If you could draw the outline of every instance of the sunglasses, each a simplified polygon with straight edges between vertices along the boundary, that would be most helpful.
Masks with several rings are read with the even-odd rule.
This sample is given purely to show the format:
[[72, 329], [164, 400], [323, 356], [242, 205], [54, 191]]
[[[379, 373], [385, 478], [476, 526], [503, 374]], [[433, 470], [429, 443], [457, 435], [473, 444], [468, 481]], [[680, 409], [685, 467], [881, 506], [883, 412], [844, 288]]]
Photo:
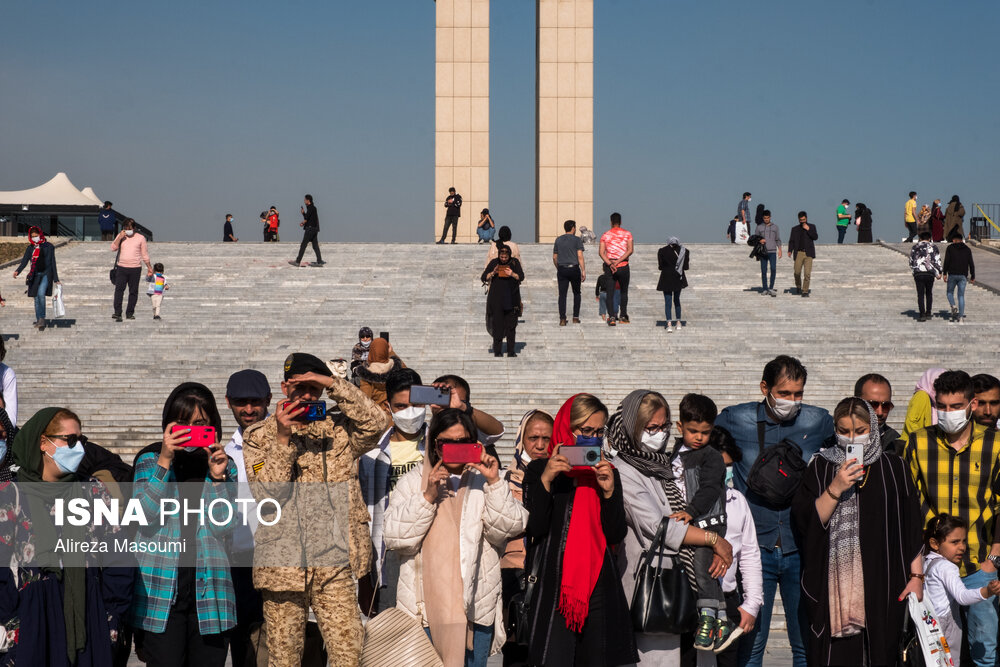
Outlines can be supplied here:
[[88, 441], [87, 437], [83, 435], [71, 434], [65, 435], [45, 435], [45, 437], [51, 440], [62, 440], [66, 442], [68, 446], [73, 447], [78, 443], [82, 445], [86, 445]]
[[894, 408], [894, 404], [890, 401], [868, 401], [874, 410], [875, 409], [881, 408], [886, 411], [890, 411]]

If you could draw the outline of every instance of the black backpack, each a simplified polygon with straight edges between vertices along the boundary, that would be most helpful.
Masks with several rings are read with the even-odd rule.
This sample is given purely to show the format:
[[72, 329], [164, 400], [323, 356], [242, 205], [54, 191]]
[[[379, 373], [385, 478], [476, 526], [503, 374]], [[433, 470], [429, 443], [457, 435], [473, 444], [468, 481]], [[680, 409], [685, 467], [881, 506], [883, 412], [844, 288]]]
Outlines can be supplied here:
[[803, 458], [802, 450], [798, 445], [787, 439], [769, 447], [764, 447], [764, 422], [758, 421], [757, 426], [760, 451], [749, 472], [747, 480], [747, 488], [775, 509], [784, 509], [789, 507], [801, 481], [807, 465]]

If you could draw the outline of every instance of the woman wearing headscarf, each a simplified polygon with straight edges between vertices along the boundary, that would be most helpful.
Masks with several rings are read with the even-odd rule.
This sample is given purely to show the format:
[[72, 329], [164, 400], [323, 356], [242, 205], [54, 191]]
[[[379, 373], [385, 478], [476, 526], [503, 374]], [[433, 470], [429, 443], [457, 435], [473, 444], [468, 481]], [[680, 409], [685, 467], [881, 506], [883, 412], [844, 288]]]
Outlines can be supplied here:
[[940, 205], [940, 199], [935, 199], [932, 205], [931, 214], [931, 222], [932, 240], [935, 242], [941, 242], [945, 240], [944, 231], [944, 212]]
[[678, 329], [681, 316], [680, 291], [688, 286], [686, 272], [689, 268], [689, 251], [682, 245], [677, 237], [670, 237], [666, 246], [660, 248], [657, 255], [660, 275], [656, 290], [663, 292], [665, 307], [666, 327], [668, 333], [672, 333], [674, 324], [672, 320], [671, 300], [676, 311], [677, 325]]
[[863, 203], [856, 204], [855, 218], [857, 227], [858, 236], [857, 243], [873, 243], [872, 220], [872, 211]]
[[53, 285], [60, 285], [53, 245], [47, 241], [40, 227], [34, 226], [29, 228], [30, 243], [24, 254], [18, 267], [14, 272], [13, 277], [17, 278], [23, 269], [30, 263], [29, 273], [26, 277], [27, 295], [34, 299], [36, 322], [32, 325], [40, 330], [45, 328], [46, 303], [46, 296], [51, 297], [53, 293]]
[[510, 248], [512, 257], [516, 259], [520, 262], [521, 258], [519, 251], [519, 245], [515, 242], [511, 241], [512, 235], [510, 228], [506, 225], [500, 227], [497, 231], [496, 240], [489, 245], [486, 261], [484, 266], [488, 266], [491, 261], [497, 257], [500, 246], [504, 245]]
[[908, 442], [910, 434], [937, 423], [937, 414], [934, 404], [935, 399], [934, 382], [947, 369], [939, 368], [931, 368], [924, 372], [916, 384], [915, 391], [908, 404], [904, 421], [904, 429], [900, 436], [904, 443]]
[[95, 499], [110, 505], [111, 497], [104, 485], [94, 478], [82, 478], [76, 471], [83, 457], [85, 441], [78, 416], [66, 409], [51, 406], [36, 413], [19, 431], [11, 447], [15, 464], [19, 467], [15, 484], [0, 484], [0, 558], [5, 565], [0, 571], [0, 643], [6, 644], [6, 653], [0, 654], [0, 665], [102, 667], [112, 664], [120, 647], [119, 634], [132, 597], [133, 569], [123, 566], [122, 558], [57, 549], [58, 539], [77, 544], [96, 542], [107, 544], [122, 531], [119, 526], [56, 524], [52, 517], [56, 502]]
[[766, 209], [765, 204], [761, 203], [757, 205], [754, 218], [754, 222], [755, 226], [758, 226], [764, 224], [763, 217], [763, 213]]
[[386, 401], [386, 381], [391, 373], [405, 367], [401, 360], [393, 354], [392, 349], [387, 340], [380, 337], [372, 340], [368, 350], [368, 356], [366, 361], [355, 368], [355, 375], [359, 382], [359, 386], [363, 393], [379, 405], [383, 405]]
[[496, 233], [495, 224], [491, 216], [488, 208], [484, 208], [481, 212], [480, 220], [477, 224], [477, 234], [479, 238], [478, 243], [488, 243], [492, 241]]
[[[618, 452], [614, 460], [621, 480], [628, 531], [623, 546], [618, 552], [618, 563], [623, 587], [630, 601], [633, 594], [636, 572], [642, 557], [662, 522], [666, 520], [665, 537], [666, 555], [675, 555], [685, 546], [705, 546], [713, 538], [706, 530], [678, 521], [668, 520], [669, 516], [687, 506], [675, 482], [670, 455], [667, 449], [671, 427], [669, 406], [661, 394], [647, 390], [636, 390], [627, 395], [608, 423], [608, 446]], [[680, 658], [680, 635], [649, 635], [638, 633], [634, 636], [642, 666], [678, 665]], [[712, 548], [716, 555], [712, 565], [712, 575], [721, 577], [732, 560], [732, 546], [720, 535]], [[689, 553], [683, 560], [692, 574], [692, 560]]]
[[953, 229], [957, 228], [964, 238], [963, 220], [966, 212], [964, 207], [960, 200], [958, 195], [953, 195], [947, 207], [944, 219], [943, 236], [947, 240]]
[[498, 244], [498, 256], [489, 262], [481, 277], [482, 282], [489, 284], [486, 309], [487, 328], [493, 338], [493, 352], [495, 357], [502, 356], [503, 339], [507, 339], [507, 357], [516, 357], [515, 341], [517, 324], [521, 309], [520, 284], [524, 279], [524, 273], [519, 260], [512, 257], [511, 249], [507, 245]]
[[[522, 418], [515, 438], [513, 459], [505, 474], [512, 496], [519, 502], [523, 502], [523, 477], [528, 464], [534, 460], [547, 457], [552, 436], [554, 419], [544, 411], [534, 409], [527, 412]], [[506, 611], [512, 596], [523, 588], [524, 567], [526, 548], [526, 538], [524, 534], [520, 534], [508, 541], [501, 563], [501, 575], [503, 591], [503, 607]], [[526, 648], [515, 643], [508, 638], [508, 642], [503, 646], [504, 667], [510, 667], [526, 665], [528, 657]]]
[[536, 559], [540, 559], [539, 574], [530, 603], [528, 651], [530, 664], [549, 667], [580, 666], [606, 667], [635, 663], [638, 659], [626, 600], [610, 548], [625, 539], [627, 528], [619, 474], [604, 457], [592, 468], [573, 468], [559, 449], [576, 445], [601, 446], [608, 412], [604, 404], [591, 394], [577, 394], [566, 401], [555, 416], [549, 459], [539, 458], [528, 464], [523, 480], [525, 508], [529, 511], [527, 568], [532, 568]]
[[882, 451], [876, 413], [866, 401], [854, 397], [841, 400], [834, 412], [836, 444], [821, 450], [808, 466], [792, 504], [792, 520], [800, 533], [802, 600], [810, 624], [809, 664], [816, 666], [895, 666], [908, 593], [913, 592], [922, 597], [923, 584], [922, 541], [920, 499], [906, 464], [896, 453]]
[[[139, 552], [138, 557], [139, 574], [131, 614], [131, 625], [144, 630], [143, 647], [148, 667], [180, 667], [185, 664], [221, 667], [225, 664], [229, 643], [228, 631], [236, 625], [235, 597], [225, 545], [235, 527], [232, 521], [226, 522], [220, 509], [211, 521], [181, 520], [174, 515], [139, 528], [137, 539], [153, 542], [185, 541], [185, 555]], [[213, 394], [206, 386], [188, 381], [176, 387], [165, 402], [162, 418], [163, 440], [141, 450], [136, 456], [133, 498], [141, 499], [146, 516], [158, 516], [162, 499], [173, 499], [194, 507], [203, 501], [206, 507], [217, 497], [235, 503], [237, 473], [236, 464], [226, 455], [220, 440], [221, 420]], [[185, 446], [191, 439], [189, 426], [210, 426], [215, 428], [216, 442], [210, 448]]]

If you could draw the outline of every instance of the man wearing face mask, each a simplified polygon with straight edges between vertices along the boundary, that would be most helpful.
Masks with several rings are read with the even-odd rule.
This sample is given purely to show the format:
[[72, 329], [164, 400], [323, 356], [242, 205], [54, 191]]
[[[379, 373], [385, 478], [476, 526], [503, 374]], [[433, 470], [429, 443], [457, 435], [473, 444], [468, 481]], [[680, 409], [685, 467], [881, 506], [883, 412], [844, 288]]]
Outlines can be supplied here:
[[[254, 584], [262, 591], [268, 650], [272, 667], [290, 667], [302, 664], [308, 608], [315, 613], [332, 665], [358, 665], [362, 639], [355, 580], [370, 573], [371, 545], [366, 524], [369, 519], [356, 478], [356, 460], [373, 447], [389, 425], [389, 415], [351, 383], [333, 375], [327, 365], [314, 355], [296, 352], [285, 359], [282, 393], [275, 413], [244, 431], [244, 459], [247, 478], [257, 502], [276, 493], [286, 494], [281, 519], [274, 525], [259, 525], [256, 536], [255, 557]], [[319, 401], [325, 391], [339, 411], [328, 411], [323, 418], [309, 418], [303, 402]], [[286, 485], [295, 482], [291, 499]], [[288, 560], [302, 564], [298, 567], [282, 562]]]
[[855, 385], [854, 396], [865, 400], [873, 407], [878, 421], [880, 432], [880, 440], [885, 451], [893, 451], [901, 457], [905, 443], [897, 431], [887, 425], [887, 419], [894, 406], [892, 402], [892, 392], [891, 385], [888, 379], [878, 373], [870, 373], [859, 378]]
[[761, 555], [765, 597], [754, 629], [740, 645], [740, 664], [755, 667], [761, 667], [770, 626], [775, 590], [780, 588], [794, 667], [806, 667], [805, 628], [799, 616], [800, 586], [800, 557], [791, 526], [789, 506], [777, 507], [770, 504], [748, 488], [749, 473], [762, 450], [788, 440], [801, 450], [803, 460], [807, 462], [834, 433], [833, 420], [828, 410], [802, 403], [807, 376], [806, 369], [798, 359], [781, 354], [765, 366], [760, 385], [763, 400], [726, 407], [714, 423], [730, 432], [742, 454], [742, 460], [734, 463], [733, 478], [736, 489], [746, 496], [755, 524]]
[[126, 286], [128, 287], [129, 295], [125, 313], [127, 319], [134, 319], [134, 311], [138, 297], [138, 289], [142, 263], [147, 265], [147, 277], [153, 277], [153, 266], [148, 255], [146, 238], [135, 230], [135, 219], [129, 218], [124, 221], [122, 231], [116, 236], [111, 245], [111, 250], [116, 252], [114, 305], [113, 319], [118, 322], [122, 322], [122, 302]]
[[[968, 523], [967, 550], [959, 566], [966, 588], [983, 587], [996, 578], [1000, 562], [1000, 535], [995, 529], [996, 508], [1000, 502], [1000, 444], [997, 440], [997, 431], [971, 420], [978, 407], [973, 380], [965, 371], [956, 370], [943, 372], [934, 382], [934, 403], [939, 422], [910, 434], [904, 453], [904, 457], [920, 495], [925, 522], [942, 512], [959, 517]], [[969, 606], [966, 633], [973, 661], [978, 667], [994, 666], [997, 653], [998, 616], [993, 601], [985, 601]]]
[[424, 456], [427, 425], [430, 417], [427, 406], [410, 404], [410, 390], [412, 386], [423, 384], [420, 375], [412, 369], [404, 368], [391, 373], [386, 382], [386, 407], [393, 423], [382, 435], [377, 446], [359, 460], [359, 479], [363, 498], [371, 518], [370, 528], [375, 557], [372, 574], [359, 582], [362, 593], [362, 609], [366, 614], [372, 606], [371, 596], [376, 595], [373, 613], [395, 606], [396, 583], [399, 575], [399, 560], [395, 553], [386, 549], [383, 536], [383, 521], [391, 493], [398, 480], [422, 461]]

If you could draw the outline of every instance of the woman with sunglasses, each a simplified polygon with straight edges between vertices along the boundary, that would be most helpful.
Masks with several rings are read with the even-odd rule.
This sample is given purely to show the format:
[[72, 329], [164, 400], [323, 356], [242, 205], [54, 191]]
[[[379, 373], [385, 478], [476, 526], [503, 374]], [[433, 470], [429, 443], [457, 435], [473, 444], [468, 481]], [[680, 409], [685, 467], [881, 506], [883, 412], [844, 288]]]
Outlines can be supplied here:
[[512, 496], [507, 483], [500, 475], [498, 460], [478, 447], [479, 459], [473, 461], [476, 428], [470, 416], [458, 409], [447, 408], [434, 415], [427, 432], [427, 458], [397, 481], [383, 522], [386, 547], [396, 551], [401, 560], [397, 592], [397, 605], [421, 621], [446, 667], [486, 667], [488, 656], [499, 651], [505, 640], [502, 618], [500, 560], [509, 539], [525, 531], [527, 512]]
[[[184, 553], [138, 553], [139, 574], [131, 617], [131, 625], [142, 630], [141, 652], [148, 667], [211, 666], [224, 667], [229, 645], [228, 631], [236, 625], [235, 597], [224, 543], [235, 528], [234, 521], [225, 522], [226, 512], [217, 502], [213, 520], [187, 516], [183, 521], [176, 515], [140, 528], [136, 539], [156, 543], [184, 540]], [[162, 419], [163, 439], [140, 451], [136, 458], [133, 497], [141, 500], [146, 516], [160, 517], [159, 508], [163, 499], [174, 499], [196, 508], [202, 500], [207, 508], [217, 497], [235, 504], [237, 471], [234, 461], [227, 456], [220, 441], [221, 418], [212, 392], [199, 383], [184, 383], [175, 388], [165, 403]], [[210, 446], [190, 446], [192, 427], [213, 427], [215, 443]]]
[[19, 466], [15, 484], [3, 483], [0, 488], [0, 561], [13, 566], [0, 568], [0, 645], [6, 645], [6, 653], [0, 654], [0, 664], [11, 665], [94, 667], [113, 664], [120, 646], [119, 636], [132, 595], [133, 573], [120, 556], [76, 551], [65, 545], [111, 544], [121, 530], [118, 526], [96, 525], [92, 521], [78, 527], [65, 520], [61, 526], [52, 518], [56, 506], [74, 499], [112, 501], [102, 482], [76, 474], [86, 443], [78, 416], [68, 410], [51, 406], [36, 413], [17, 433], [12, 448], [14, 463]]
[[540, 458], [529, 463], [524, 475], [524, 504], [529, 512], [526, 570], [531, 571], [540, 558], [537, 582], [531, 595], [528, 634], [529, 663], [551, 667], [578, 665], [608, 666], [636, 663], [637, 657], [627, 602], [620, 583], [620, 575], [611, 554], [611, 547], [625, 539], [627, 528], [619, 474], [602, 453], [594, 466], [572, 466], [567, 451], [578, 445], [601, 449], [608, 411], [600, 400], [589, 394], [577, 394], [565, 402], [555, 417], [549, 458]]

